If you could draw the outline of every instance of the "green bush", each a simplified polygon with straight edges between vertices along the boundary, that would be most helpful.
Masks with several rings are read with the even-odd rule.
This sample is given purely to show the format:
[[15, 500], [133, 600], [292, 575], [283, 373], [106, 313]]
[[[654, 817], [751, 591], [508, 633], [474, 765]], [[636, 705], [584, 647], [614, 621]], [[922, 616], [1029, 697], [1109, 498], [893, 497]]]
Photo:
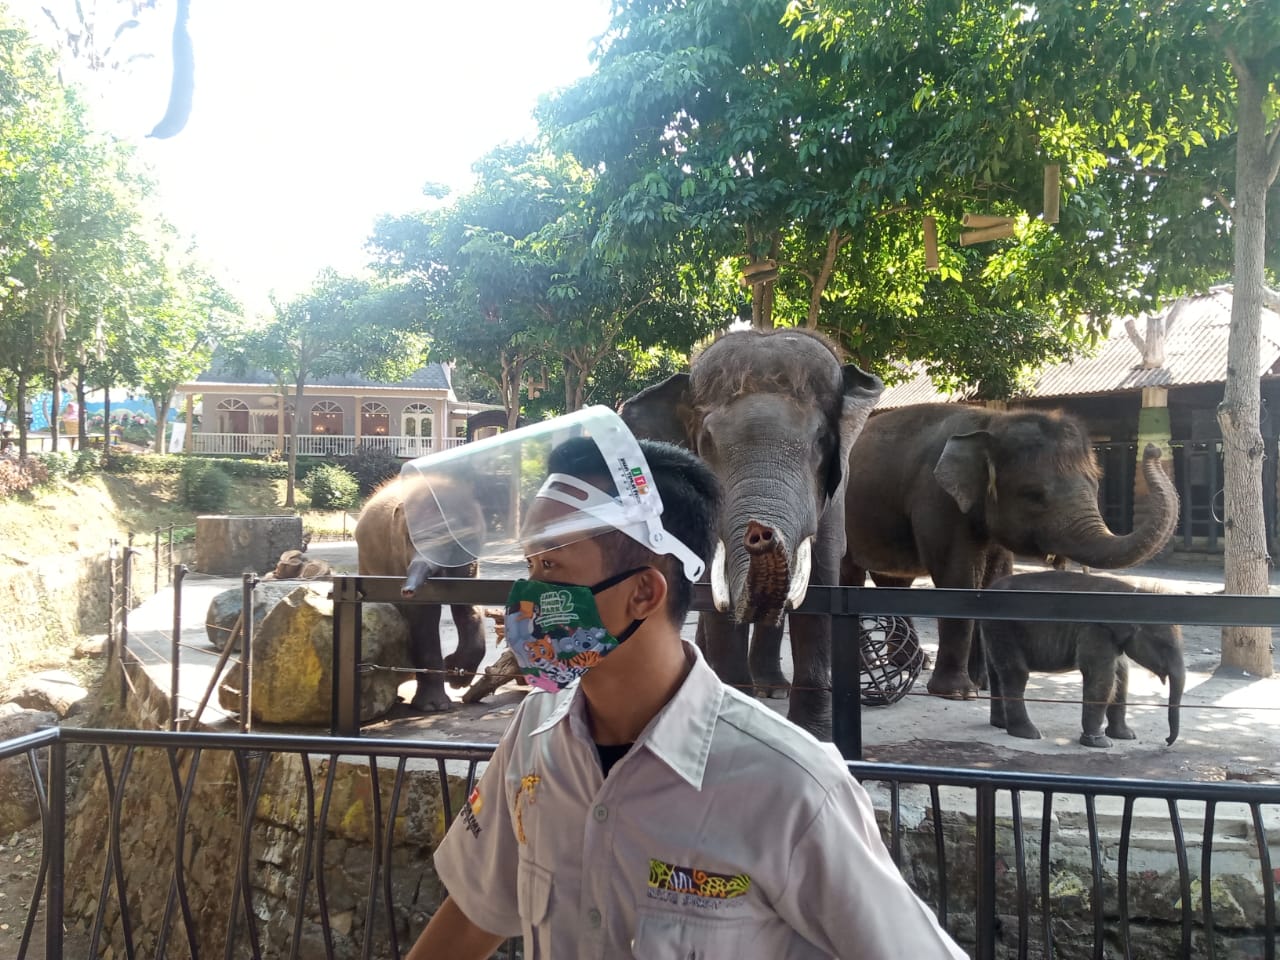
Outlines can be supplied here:
[[113, 451], [110, 456], [108, 469], [113, 473], [128, 474], [146, 474], [150, 475], [167, 474], [178, 474], [182, 472], [184, 464], [191, 459], [174, 455], [134, 454]]
[[179, 480], [179, 490], [182, 501], [196, 511], [204, 513], [217, 513], [225, 510], [231, 491], [231, 478], [216, 464], [209, 459], [188, 459], [182, 464]]
[[35, 458], [29, 456], [22, 459], [17, 459], [8, 457], [0, 458], [0, 499], [4, 499], [48, 482], [48, 471], [44, 464]]
[[310, 498], [312, 509], [345, 509], [351, 507], [359, 497], [359, 485], [355, 477], [344, 468], [335, 464], [323, 464], [309, 471], [305, 487]]
[[76, 461], [72, 453], [64, 452], [35, 453], [32, 458], [43, 465], [47, 473], [46, 482], [54, 482], [67, 479], [72, 476]]
[[217, 462], [228, 476], [239, 479], [253, 478], [277, 480], [287, 479], [288, 466], [286, 461], [244, 458], [219, 458]]
[[367, 496], [382, 483], [393, 477], [398, 476], [404, 461], [392, 451], [386, 448], [360, 446], [353, 454], [338, 459], [338, 463], [356, 478], [361, 496]]
[[71, 474], [72, 478], [81, 478], [93, 474], [101, 469], [101, 454], [95, 449], [82, 449], [76, 452]]

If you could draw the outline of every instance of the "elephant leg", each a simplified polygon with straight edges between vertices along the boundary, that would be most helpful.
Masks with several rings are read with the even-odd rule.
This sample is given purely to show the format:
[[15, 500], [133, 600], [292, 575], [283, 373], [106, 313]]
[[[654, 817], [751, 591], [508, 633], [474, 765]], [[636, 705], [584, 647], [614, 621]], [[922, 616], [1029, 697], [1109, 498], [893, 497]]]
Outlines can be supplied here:
[[[990, 724], [995, 727], [1003, 729], [1007, 724], [1006, 718], [1004, 686], [1000, 678], [1000, 671], [993, 662], [988, 664], [988, 674], [990, 686]], [[991, 656], [991, 644], [988, 634], [988, 628], [980, 626], [975, 631], [983, 635], [984, 649], [985, 655]]]
[[[820, 740], [830, 741], [832, 720], [831, 711], [831, 619], [825, 616], [793, 614], [789, 615], [789, 628], [793, 658], [793, 680], [787, 717], [790, 721], [807, 730]], [[859, 684], [859, 677], [848, 678], [855, 685]]]
[[957, 699], [971, 699], [975, 697], [978, 689], [970, 676], [973, 620], [938, 619], [939, 644], [935, 667], [928, 684], [928, 692], [935, 695]]
[[[907, 576], [897, 576], [872, 572], [871, 579], [875, 586], [890, 588], [910, 588], [914, 582], [915, 577]], [[890, 659], [896, 666], [906, 666], [909, 662], [914, 651], [905, 644], [898, 646], [891, 654]], [[914, 621], [909, 617], [904, 616], [900, 618], [906, 621], [910, 629], [914, 633]], [[864, 584], [860, 581], [854, 585], [861, 586]]]
[[791, 686], [781, 669], [781, 644], [784, 626], [757, 624], [753, 626], [748, 657], [750, 673], [756, 698], [787, 699]]
[[1136, 733], [1127, 725], [1126, 716], [1128, 665], [1125, 657], [1121, 655], [1116, 659], [1115, 678], [1115, 688], [1111, 703], [1106, 710], [1107, 724], [1106, 735], [1114, 739], [1136, 739]]
[[1102, 724], [1115, 692], [1116, 673], [1112, 662], [1086, 663], [1082, 665], [1083, 681], [1082, 732], [1080, 743], [1085, 746], [1104, 748], [1112, 746], [1112, 741], [1103, 733]]
[[437, 605], [416, 605], [406, 605], [402, 609], [409, 624], [410, 638], [410, 659], [413, 666], [419, 671], [416, 675], [416, 691], [411, 703], [414, 708], [427, 713], [448, 711], [453, 709], [453, 703], [445, 691], [443, 679], [444, 674], [439, 631], [441, 607]]
[[991, 676], [999, 675], [998, 683], [1003, 704], [1005, 728], [1009, 735], [1025, 739], [1041, 739], [1041, 733], [1030, 719], [1026, 709], [1025, 694], [1028, 677], [1028, 670], [1020, 658], [1011, 658], [1010, 661], [993, 668]]
[[699, 627], [702, 633], [703, 650], [708, 662], [722, 681], [744, 692], [748, 692], [753, 688], [748, 660], [749, 624], [735, 624], [727, 614], [706, 612], [701, 615]]
[[482, 616], [476, 606], [455, 604], [450, 606], [451, 615], [458, 635], [458, 644], [455, 651], [443, 659], [443, 667], [449, 675], [449, 685], [460, 689], [469, 687], [484, 656], [485, 650], [485, 639]]

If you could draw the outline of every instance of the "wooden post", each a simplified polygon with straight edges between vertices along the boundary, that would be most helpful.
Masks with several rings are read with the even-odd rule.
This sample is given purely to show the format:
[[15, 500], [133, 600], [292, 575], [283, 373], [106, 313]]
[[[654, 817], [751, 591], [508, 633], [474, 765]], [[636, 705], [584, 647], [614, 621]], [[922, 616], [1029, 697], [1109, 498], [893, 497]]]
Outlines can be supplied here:
[[937, 244], [937, 230], [935, 217], [926, 214], [923, 218], [923, 233], [925, 256], [925, 266], [928, 271], [939, 271], [939, 264]]
[[277, 448], [283, 456], [285, 446], [285, 395], [282, 393], [277, 396]]
[[963, 227], [978, 228], [988, 228], [1014, 224], [1014, 218], [1005, 216], [964, 213], [961, 222]]
[[991, 240], [1007, 238], [1013, 235], [1014, 229], [1013, 222], [968, 231], [960, 234], [960, 246], [966, 246]]
[[354, 447], [359, 448], [362, 437], [363, 403], [361, 396], [357, 395], [354, 397], [355, 409], [355, 418]]
[[[194, 396], [193, 392], [187, 392], [185, 400], [185, 420], [186, 428], [183, 440], [183, 453], [190, 453], [193, 446], [193, 416]], [[110, 429], [108, 424], [106, 428], [106, 438], [105, 445], [110, 446]]]

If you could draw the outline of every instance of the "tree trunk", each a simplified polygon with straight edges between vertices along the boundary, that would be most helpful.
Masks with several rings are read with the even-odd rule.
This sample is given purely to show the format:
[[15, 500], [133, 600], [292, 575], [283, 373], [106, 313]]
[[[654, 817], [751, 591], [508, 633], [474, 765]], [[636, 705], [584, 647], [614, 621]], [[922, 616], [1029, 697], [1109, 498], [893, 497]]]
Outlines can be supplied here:
[[16, 419], [18, 426], [19, 441], [18, 442], [20, 458], [25, 458], [28, 453], [27, 435], [28, 427], [26, 412], [27, 379], [24, 373], [18, 373], [15, 398], [16, 408]]
[[154, 442], [154, 449], [157, 454], [162, 454], [166, 452], [165, 441], [165, 428], [170, 405], [172, 398], [172, 391], [168, 391], [163, 397], [152, 397], [156, 421], [156, 436]]
[[294, 414], [292, 420], [291, 438], [288, 463], [286, 495], [284, 507], [294, 508], [296, 504], [297, 466], [299, 427], [303, 414], [303, 392], [305, 384], [305, 374], [301, 371], [301, 364], [295, 387]]
[[[1267, 595], [1269, 589], [1268, 568], [1261, 479], [1264, 447], [1260, 431], [1260, 329], [1264, 267], [1265, 207], [1268, 179], [1263, 96], [1265, 87], [1241, 61], [1233, 59], [1238, 85], [1238, 115], [1236, 193], [1232, 221], [1234, 244], [1233, 292], [1226, 386], [1218, 412], [1224, 447], [1225, 594], [1232, 595]], [[1273, 674], [1271, 628], [1229, 626], [1222, 629], [1222, 665], [1263, 677]]]
[[104, 416], [103, 437], [104, 443], [102, 464], [104, 469], [108, 469], [111, 459], [111, 443], [112, 439], [110, 415], [111, 411], [110, 392], [112, 383], [109, 379], [103, 383], [104, 397]]
[[80, 365], [76, 372], [76, 400], [78, 408], [77, 429], [78, 449], [82, 451], [88, 449], [87, 415], [85, 405], [86, 389], [84, 367]]
[[827, 245], [819, 272], [812, 286], [806, 324], [806, 329], [817, 330], [822, 298], [823, 294], [832, 274], [839, 249], [848, 238], [842, 237], [837, 228], [832, 228], [828, 235]]

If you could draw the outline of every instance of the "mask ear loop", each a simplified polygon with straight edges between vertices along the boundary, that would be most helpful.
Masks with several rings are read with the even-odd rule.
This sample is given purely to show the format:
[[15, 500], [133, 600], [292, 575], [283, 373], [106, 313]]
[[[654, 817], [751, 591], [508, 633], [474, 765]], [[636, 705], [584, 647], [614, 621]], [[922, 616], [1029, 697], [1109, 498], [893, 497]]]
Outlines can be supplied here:
[[[686, 578], [691, 582], [697, 582], [704, 572], [705, 564], [691, 549], [663, 527], [660, 518], [639, 509], [630, 509], [598, 488], [571, 475], [556, 473], [549, 476], [537, 494], [538, 498], [549, 499], [590, 515], [608, 526], [618, 530], [655, 553], [674, 556], [681, 562]], [[575, 492], [570, 493], [560, 487], [566, 487]]]

